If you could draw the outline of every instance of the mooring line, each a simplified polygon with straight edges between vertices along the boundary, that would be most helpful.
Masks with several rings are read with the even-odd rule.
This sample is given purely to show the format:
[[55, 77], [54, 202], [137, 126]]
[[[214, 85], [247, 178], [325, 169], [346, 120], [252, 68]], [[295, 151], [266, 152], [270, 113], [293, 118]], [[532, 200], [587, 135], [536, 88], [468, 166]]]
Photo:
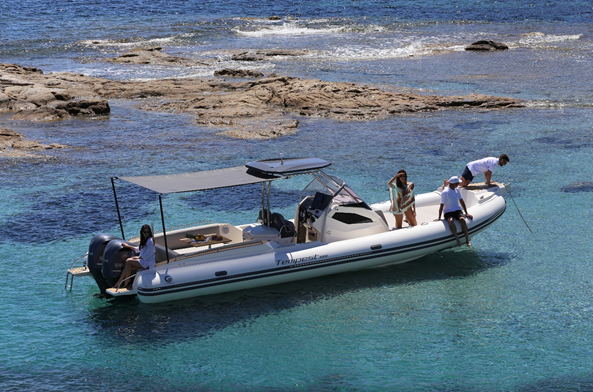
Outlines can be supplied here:
[[[533, 235], [533, 232], [529, 226], [526, 221], [523, 217], [512, 194], [510, 189], [511, 187], [509, 186], [509, 188], [507, 190], [521, 218], [526, 226]], [[511, 184], [511, 181], [509, 181], [509, 185]]]

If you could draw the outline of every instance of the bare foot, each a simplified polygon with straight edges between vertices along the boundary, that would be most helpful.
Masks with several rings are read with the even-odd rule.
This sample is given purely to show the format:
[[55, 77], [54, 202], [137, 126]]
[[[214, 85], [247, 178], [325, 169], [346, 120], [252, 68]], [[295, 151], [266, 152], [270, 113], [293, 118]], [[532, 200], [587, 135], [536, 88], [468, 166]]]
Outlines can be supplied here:
[[467, 244], [468, 247], [471, 247], [471, 245], [472, 247], [471, 242], [468, 241]]

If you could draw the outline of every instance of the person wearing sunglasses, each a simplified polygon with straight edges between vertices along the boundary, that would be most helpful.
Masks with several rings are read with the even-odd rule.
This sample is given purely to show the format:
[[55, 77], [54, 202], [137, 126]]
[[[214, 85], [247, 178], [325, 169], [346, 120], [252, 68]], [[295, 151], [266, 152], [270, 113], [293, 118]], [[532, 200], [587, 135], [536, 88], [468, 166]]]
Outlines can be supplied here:
[[[117, 288], [121, 283], [123, 281], [132, 275], [133, 271], [137, 270], [152, 269], [156, 267], [155, 256], [155, 247], [151, 228], [148, 224], [144, 224], [140, 231], [140, 243], [138, 247], [125, 243], [122, 243], [122, 247], [131, 249], [138, 253], [138, 256], [134, 256], [127, 259], [123, 270], [118, 281], [114, 287]], [[128, 280], [124, 287], [127, 287], [133, 280]]]

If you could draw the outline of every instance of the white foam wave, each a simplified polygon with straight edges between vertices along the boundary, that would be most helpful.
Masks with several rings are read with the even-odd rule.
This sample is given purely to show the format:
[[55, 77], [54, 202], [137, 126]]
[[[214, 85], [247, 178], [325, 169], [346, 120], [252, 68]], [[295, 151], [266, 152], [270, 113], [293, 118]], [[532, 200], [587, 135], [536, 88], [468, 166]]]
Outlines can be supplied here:
[[348, 21], [333, 19], [309, 19], [305, 20], [295, 19], [284, 19], [282, 20], [249, 20], [249, 23], [244, 25], [235, 27], [233, 31], [237, 34], [250, 37], [257, 37], [277, 35], [315, 35], [349, 33], [357, 33], [380, 32], [387, 31], [384, 26], [373, 24], [368, 25], [364, 24], [352, 23]]
[[321, 58], [332, 59], [343, 61], [356, 60], [377, 60], [395, 58], [403, 58], [419, 56], [426, 56], [442, 54], [461, 51], [464, 51], [464, 45], [452, 44], [427, 44], [419, 42], [415, 42], [407, 45], [398, 47], [382, 48], [355, 46], [357, 47], [340, 47], [332, 51], [322, 52], [316, 56]]
[[581, 38], [583, 34], [563, 35], [558, 35], [550, 34], [550, 35], [538, 32], [525, 34], [518, 40], [517, 44], [523, 46], [534, 46], [549, 43], [577, 40]]
[[333, 34], [345, 32], [345, 27], [334, 27], [314, 28], [303, 26], [299, 26], [292, 23], [286, 23], [279, 26], [262, 26], [250, 31], [239, 28], [232, 29], [238, 34], [249, 37], [258, 37], [278, 35], [311, 35], [316, 34], [320, 35], [325, 34]]

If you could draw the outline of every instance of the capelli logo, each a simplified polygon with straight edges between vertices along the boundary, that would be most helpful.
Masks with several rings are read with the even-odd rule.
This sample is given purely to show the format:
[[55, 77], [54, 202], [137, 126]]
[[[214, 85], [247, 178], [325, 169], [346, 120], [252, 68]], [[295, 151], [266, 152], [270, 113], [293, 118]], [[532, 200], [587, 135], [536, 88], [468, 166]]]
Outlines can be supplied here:
[[170, 284], [171, 284], [173, 280], [171, 276], [167, 275], [164, 278], [165, 282], [169, 283]]

